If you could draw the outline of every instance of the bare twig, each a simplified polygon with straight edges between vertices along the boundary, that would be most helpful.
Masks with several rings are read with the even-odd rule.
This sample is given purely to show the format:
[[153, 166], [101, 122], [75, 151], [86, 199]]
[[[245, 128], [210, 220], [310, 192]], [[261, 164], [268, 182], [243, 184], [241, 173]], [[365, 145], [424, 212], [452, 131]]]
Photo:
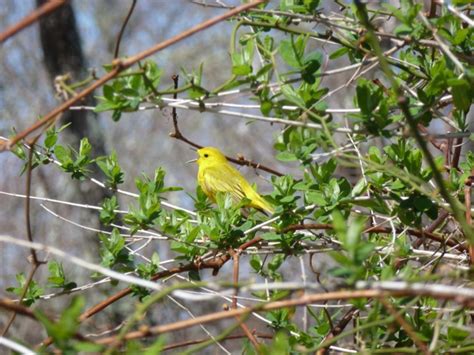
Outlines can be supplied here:
[[0, 308], [6, 309], [33, 319], [37, 319], [33, 311], [29, 308], [11, 300], [3, 298], [0, 298]]
[[2, 345], [12, 350], [16, 353], [18, 353], [24, 355], [35, 355], [36, 353], [32, 351], [23, 345], [12, 340], [0, 336], [0, 345]]
[[132, 4], [123, 23], [119, 33], [117, 39], [114, 52], [114, 59], [118, 58], [120, 47], [121, 40], [125, 29], [132, 14], [134, 10], [137, 0], [132, 0]]
[[[185, 341], [167, 345], [163, 347], [163, 351], [184, 347], [196, 344], [202, 343], [208, 340], [207, 338], [203, 338], [205, 339], [200, 339]], [[272, 339], [273, 335], [269, 334], [261, 333], [256, 332], [258, 333], [254, 333], [254, 336], [264, 339]], [[247, 337], [246, 333], [241, 335], [237, 335], [229, 336], [221, 340], [228, 340], [241, 339]]]
[[[172, 116], [173, 122], [174, 132], [170, 133], [169, 136], [176, 139], [180, 140], [197, 149], [203, 148], [203, 146], [196, 143], [186, 138], [181, 132], [179, 128], [178, 122], [178, 118], [176, 110], [177, 106], [172, 106]], [[283, 174], [273, 169], [258, 163], [255, 163], [251, 161], [246, 159], [242, 156], [237, 159], [227, 156], [225, 157], [232, 162], [242, 166], [248, 166], [265, 171], [277, 176], [283, 176]], [[178, 75], [173, 75], [174, 88], [177, 89], [178, 87]], [[176, 100], [177, 98], [177, 91], [173, 95], [173, 99]]]
[[40, 7], [31, 12], [28, 16], [25, 17], [20, 21], [3, 31], [0, 35], [0, 44], [10, 37], [29, 26], [35, 22], [40, 18], [54, 11], [59, 7], [65, 4], [66, 0], [53, 0], [47, 2]]
[[[325, 338], [320, 342], [323, 343], [327, 341], [340, 334], [350, 322], [360, 311], [357, 307], [353, 307], [349, 310], [348, 310], [335, 327], [332, 327], [330, 332], [327, 336], [326, 334]], [[327, 353], [328, 349], [328, 347], [323, 347], [317, 351], [316, 355], [323, 355]]]
[[[465, 213], [466, 221], [468, 225], [472, 226], [471, 205], [471, 194], [472, 186], [474, 183], [474, 168], [471, 172], [471, 176], [468, 177], [465, 183], [464, 191], [465, 203], [466, 212]], [[472, 265], [474, 265], [474, 244], [470, 244], [468, 248], [470, 259], [471, 266]]]
[[[233, 281], [235, 288], [234, 294], [232, 298], [232, 309], [237, 309], [238, 284], [239, 280], [239, 266], [240, 252], [239, 250], [235, 251], [231, 248], [229, 248], [229, 253], [233, 259]], [[250, 331], [242, 318], [236, 315], [236, 318], [240, 326], [250, 341], [258, 352], [260, 345], [253, 333]]]

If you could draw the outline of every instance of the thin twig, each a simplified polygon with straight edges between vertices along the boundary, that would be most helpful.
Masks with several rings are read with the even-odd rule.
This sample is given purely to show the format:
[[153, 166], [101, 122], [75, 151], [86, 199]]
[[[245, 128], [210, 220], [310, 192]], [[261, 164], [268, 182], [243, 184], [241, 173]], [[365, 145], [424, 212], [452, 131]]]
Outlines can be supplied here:
[[380, 301], [391, 315], [392, 315], [398, 324], [404, 329], [407, 334], [413, 341], [423, 354], [428, 355], [432, 353], [429, 350], [427, 345], [423, 342], [410, 324], [400, 315], [389, 301], [385, 298], [381, 298]]
[[[165, 351], [188, 346], [196, 344], [202, 343], [208, 340], [207, 338], [203, 338], [203, 339], [192, 340], [175, 343], [164, 346], [162, 350]], [[256, 332], [258, 333], [254, 333], [255, 336], [259, 338], [266, 339], [273, 339], [273, 335], [269, 334], [261, 333]], [[239, 334], [241, 335], [237, 335], [229, 336], [221, 340], [228, 340], [241, 339], [247, 337], [247, 335], [245, 334]]]
[[[349, 310], [348, 310], [335, 327], [331, 327], [329, 334], [325, 336], [321, 342], [322, 343], [328, 341], [334, 337], [340, 334], [350, 322], [360, 311], [357, 307], [353, 307]], [[328, 349], [328, 347], [323, 347], [317, 351], [316, 355], [323, 355], [327, 353]]]
[[[472, 227], [471, 205], [471, 194], [472, 186], [474, 183], [474, 167], [471, 172], [471, 176], [468, 177], [465, 183], [464, 190], [465, 206], [466, 210], [465, 215], [467, 224]], [[468, 248], [468, 250], [470, 258], [470, 264], [474, 266], [474, 244], [470, 244]]]
[[[203, 148], [203, 146], [196, 143], [186, 138], [181, 132], [179, 128], [178, 122], [178, 118], [176, 108], [180, 106], [174, 105], [176, 106], [172, 106], [172, 116], [174, 131], [169, 134], [170, 137], [180, 140], [197, 149]], [[255, 163], [251, 161], [246, 159], [242, 155], [237, 159], [227, 156], [225, 157], [232, 162], [242, 166], [249, 166], [260, 170], [265, 171], [277, 176], [283, 176], [283, 174], [273, 169], [258, 163]], [[174, 83], [174, 88], [177, 89], [178, 87], [178, 75], [173, 75], [172, 79]], [[173, 95], [173, 99], [176, 100], [177, 98], [177, 91]]]
[[7, 243], [50, 253], [66, 260], [76, 265], [92, 271], [97, 272], [123, 282], [136, 285], [154, 290], [161, 290], [161, 287], [151, 281], [142, 279], [134, 276], [123, 274], [96, 264], [88, 262], [80, 258], [67, 253], [57, 248], [37, 242], [30, 242], [7, 236], [0, 235], [0, 242]]
[[[463, 245], [453, 240], [449, 239], [445, 239], [441, 236], [428, 231], [424, 230], [407, 229], [406, 232], [411, 235], [415, 236], [419, 238], [427, 237], [428, 238], [444, 244], [445, 243], [450, 246], [454, 247], [460, 251], [464, 251], [467, 249]], [[325, 230], [329, 230], [333, 229], [333, 224], [307, 224], [301, 224], [291, 225], [284, 228], [279, 232], [284, 233], [291, 231], [306, 230], [316, 229]], [[393, 229], [384, 227], [368, 227], [363, 233], [391, 233]], [[396, 229], [397, 233], [400, 233], [404, 230]]]
[[12, 340], [0, 336], [0, 345], [2, 345], [12, 350], [16, 353], [24, 355], [35, 355], [37, 354], [23, 345]]
[[[229, 248], [229, 253], [233, 259], [233, 282], [235, 287], [234, 294], [232, 298], [232, 309], [237, 309], [237, 299], [239, 288], [238, 289], [239, 277], [239, 264], [240, 254], [239, 250], [235, 251], [231, 248]], [[260, 347], [259, 343], [252, 332], [250, 331], [242, 318], [236, 315], [236, 318], [240, 326], [255, 348], [258, 351]]]
[[132, 4], [123, 23], [119, 33], [117, 39], [114, 52], [114, 59], [117, 59], [119, 54], [120, 47], [121, 41], [124, 31], [133, 12], [136, 4], [137, 0], [132, 0]]
[[0, 44], [7, 40], [10, 37], [29, 26], [38, 20], [42, 17], [47, 15], [54, 11], [59, 7], [65, 4], [66, 0], [53, 0], [45, 3], [40, 7], [31, 12], [30, 14], [1, 33], [0, 34]]

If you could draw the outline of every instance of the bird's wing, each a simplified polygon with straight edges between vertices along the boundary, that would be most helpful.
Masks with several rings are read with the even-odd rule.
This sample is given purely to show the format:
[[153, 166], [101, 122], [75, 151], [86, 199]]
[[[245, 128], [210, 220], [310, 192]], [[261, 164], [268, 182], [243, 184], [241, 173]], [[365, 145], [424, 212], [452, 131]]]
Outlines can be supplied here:
[[245, 193], [242, 187], [242, 178], [240, 174], [237, 170], [230, 166], [225, 165], [218, 167], [208, 167], [203, 175], [203, 180], [202, 182], [205, 186], [205, 190], [212, 191], [214, 196], [217, 192], [230, 193], [232, 197], [238, 201], [245, 197]]

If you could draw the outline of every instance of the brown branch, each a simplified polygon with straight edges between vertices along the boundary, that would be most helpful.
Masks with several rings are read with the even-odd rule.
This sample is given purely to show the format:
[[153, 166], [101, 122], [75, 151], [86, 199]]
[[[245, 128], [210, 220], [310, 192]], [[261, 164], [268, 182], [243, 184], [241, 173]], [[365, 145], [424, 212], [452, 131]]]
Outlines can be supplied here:
[[[238, 156], [237, 159], [227, 156], [226, 155], [227, 160], [239, 165], [243, 166], [247, 166], [267, 172], [277, 176], [282, 176], [285, 175], [273, 169], [258, 163], [255, 163], [251, 161], [246, 159], [242, 156]], [[172, 107], [172, 115], [174, 131], [169, 134], [170, 137], [180, 140], [197, 149], [203, 148], [203, 146], [196, 143], [186, 138], [181, 132], [179, 128], [177, 112], [176, 107]], [[174, 88], [175, 90], [178, 88], [178, 75], [173, 75]], [[173, 98], [177, 100], [177, 91], [174, 92]]]
[[153, 54], [208, 28], [237, 14], [243, 12], [264, 2], [266, 0], [256, 0], [249, 3], [242, 5], [223, 14], [203, 22], [175, 36], [124, 60], [117, 59], [112, 62], [113, 69], [94, 83], [73, 97], [57, 107], [26, 129], [22, 131], [5, 143], [0, 143], [0, 151], [5, 150], [9, 150], [19, 141], [49, 122], [60, 113], [66, 110], [75, 103], [90, 94], [96, 89], [115, 77], [121, 72], [136, 63]]
[[[474, 297], [462, 296], [452, 293], [447, 293], [435, 292], [429, 289], [416, 289], [384, 290], [376, 287], [376, 289], [354, 290], [344, 290], [327, 293], [313, 294], [308, 294], [296, 299], [270, 302], [252, 307], [235, 309], [213, 313], [201, 316], [195, 318], [152, 327], [142, 330], [133, 331], [125, 335], [124, 340], [131, 340], [165, 333], [187, 328], [197, 325], [248, 314], [252, 312], [261, 312], [290, 307], [300, 306], [310, 304], [316, 302], [321, 302], [333, 300], [342, 300], [364, 298], [377, 298], [377, 299], [389, 297], [413, 297], [420, 296], [431, 297], [439, 299], [451, 300], [470, 308], [474, 307]], [[97, 344], [112, 344], [117, 340], [116, 335], [98, 340]]]
[[[466, 221], [468, 225], [472, 225], [471, 206], [472, 208], [471, 199], [471, 192], [472, 186], [474, 182], [474, 167], [471, 172], [471, 176], [468, 177], [465, 183], [464, 191], [465, 199], [465, 207], [466, 211], [465, 213]], [[474, 266], [474, 245], [470, 244], [468, 248], [469, 255], [470, 259], [470, 264]]]
[[[27, 235], [29, 242], [33, 243], [33, 238], [32, 234], [30, 214], [31, 198], [31, 192], [32, 170], [32, 162], [34, 155], [35, 149], [35, 145], [40, 136], [38, 135], [30, 142], [29, 147], [28, 160], [27, 165], [27, 169], [25, 195], [26, 195], [25, 202], [25, 215], [26, 227]], [[37, 254], [35, 249], [31, 248], [30, 251], [32, 259], [34, 265], [39, 265], [40, 263], [38, 259]]]
[[[444, 222], [449, 215], [449, 214], [445, 209], [441, 210], [439, 215], [428, 227], [423, 230], [421, 231], [425, 233], [428, 232], [433, 232], [440, 224]], [[412, 247], [416, 249], [417, 248], [421, 246], [424, 241], [425, 237], [422, 237], [418, 239], [412, 244]]]
[[[17, 302], [9, 299], [4, 298], [0, 298], [0, 308], [6, 309], [12, 311], [16, 314], [24, 316], [34, 320], [39, 321], [37, 316], [34, 311], [29, 308], [24, 306]], [[79, 333], [76, 333], [72, 336], [76, 339], [84, 341], [91, 341], [88, 339]], [[43, 315], [51, 322], [55, 322], [54, 318], [48, 315]]]
[[428, 18], [432, 18], [436, 17], [437, 0], [431, 0], [430, 2], [430, 6], [428, 16]]
[[[153, 276], [150, 280], [155, 281], [176, 274], [191, 271], [198, 271], [202, 269], [213, 269], [213, 275], [216, 275], [220, 268], [232, 257], [228, 253], [221, 256], [216, 257], [210, 260], [200, 261], [202, 260], [196, 260], [185, 265], [178, 266], [158, 273]], [[79, 318], [79, 322], [82, 322], [100, 312], [115, 302], [132, 293], [132, 289], [128, 287], [120, 291], [82, 313]], [[237, 250], [240, 251], [244, 250], [262, 241], [262, 237], [256, 237], [251, 240], [246, 242], [240, 246]], [[49, 337], [42, 341], [42, 346], [49, 346], [52, 342], [52, 338]]]
[[3, 308], [12, 311], [17, 314], [23, 315], [33, 319], [37, 319], [33, 311], [29, 308], [22, 305], [17, 302], [13, 301], [9, 299], [1, 298], [0, 301], [0, 308]]
[[[231, 248], [229, 248], [229, 253], [233, 259], [233, 282], [235, 286], [235, 290], [234, 294], [232, 298], [232, 309], [237, 309], [238, 284], [239, 280], [239, 262], [240, 252], [239, 250], [235, 251]], [[249, 329], [242, 318], [238, 316], [236, 318], [240, 327], [241, 327], [244, 332], [257, 351], [258, 352], [260, 348], [260, 345], [254, 335]]]
[[237, 300], [238, 292], [239, 272], [239, 256], [238, 252], [236, 252], [231, 248], [229, 248], [229, 254], [232, 256], [233, 260], [233, 281], [235, 288], [234, 294], [232, 297], [232, 307], [233, 309], [237, 309]]
[[460, 137], [456, 139], [455, 144], [455, 148], [452, 159], [451, 166], [456, 169], [458, 169], [459, 163], [462, 147], [463, 138], [461, 137]]
[[[348, 310], [335, 327], [331, 329], [330, 333], [324, 337], [322, 341], [321, 340], [321, 344], [327, 341], [340, 334], [345, 328], [353, 318], [353, 317], [361, 311], [357, 307], [353, 307], [349, 310]], [[327, 353], [329, 347], [325, 347], [320, 349], [316, 352], [316, 355], [323, 355]]]
[[165, 48], [190, 36], [238, 14], [246, 11], [263, 3], [268, 0], [255, 0], [251, 2], [237, 7], [221, 15], [217, 16], [198, 25], [156, 45], [133, 56], [124, 61], [124, 65], [129, 66]]
[[137, 0], [132, 0], [132, 4], [123, 23], [117, 38], [116, 44], [114, 52], [114, 59], [118, 58], [119, 53], [121, 40], [125, 29], [132, 14], [134, 10]]
[[[204, 339], [200, 339], [180, 342], [164, 346], [162, 350], [165, 351], [188, 346], [202, 343], [209, 340], [207, 339], [209, 338], [202, 338]], [[266, 339], [273, 339], [273, 335], [269, 334], [261, 333], [256, 332], [258, 333], [254, 333], [255, 336], [259, 338]], [[241, 339], [246, 337], [248, 335], [242, 334], [238, 335], [236, 335], [225, 337], [227, 338], [222, 339], [223, 341], [228, 340]]]
[[380, 301], [391, 315], [392, 315], [401, 328], [403, 328], [407, 334], [413, 341], [416, 346], [420, 349], [423, 354], [427, 355], [431, 354], [426, 344], [420, 339], [418, 335], [410, 324], [406, 321], [402, 315], [398, 313], [391, 303], [385, 298], [381, 298]]
[[7, 40], [10, 37], [14, 35], [32, 24], [37, 21], [41, 17], [49, 14], [61, 6], [67, 1], [64, 0], [51, 0], [33, 11], [29, 15], [25, 17], [21, 20], [13, 25], [9, 27], [0, 34], [0, 44]]
[[437, 149], [446, 154], [448, 150], [446, 142], [438, 143], [438, 139], [430, 135], [428, 130], [424, 125], [420, 124], [417, 125], [417, 126], [420, 131], [424, 134], [425, 134], [426, 139]]
[[[446, 245], [453, 247], [462, 252], [467, 251], [466, 247], [462, 245], [456, 241], [451, 239], [445, 239], [441, 236], [437, 234], [424, 230], [409, 229], [405, 232], [416, 237], [421, 238], [426, 237], [433, 240]], [[291, 231], [304, 230], [314, 229], [327, 230], [332, 230], [333, 226], [330, 224], [294, 224], [296, 225], [291, 225], [284, 228], [279, 232], [284, 233]], [[370, 227], [363, 232], [366, 233], [391, 233], [393, 229], [386, 227]], [[403, 229], [396, 228], [396, 232], [399, 233], [403, 232]]]

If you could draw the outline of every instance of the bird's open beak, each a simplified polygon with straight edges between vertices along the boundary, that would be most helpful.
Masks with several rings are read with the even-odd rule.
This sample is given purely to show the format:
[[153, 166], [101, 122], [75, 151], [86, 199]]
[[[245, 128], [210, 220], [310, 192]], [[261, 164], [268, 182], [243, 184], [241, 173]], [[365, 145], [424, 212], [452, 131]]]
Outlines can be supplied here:
[[199, 159], [196, 158], [188, 161], [186, 161], [186, 164], [195, 162]]

